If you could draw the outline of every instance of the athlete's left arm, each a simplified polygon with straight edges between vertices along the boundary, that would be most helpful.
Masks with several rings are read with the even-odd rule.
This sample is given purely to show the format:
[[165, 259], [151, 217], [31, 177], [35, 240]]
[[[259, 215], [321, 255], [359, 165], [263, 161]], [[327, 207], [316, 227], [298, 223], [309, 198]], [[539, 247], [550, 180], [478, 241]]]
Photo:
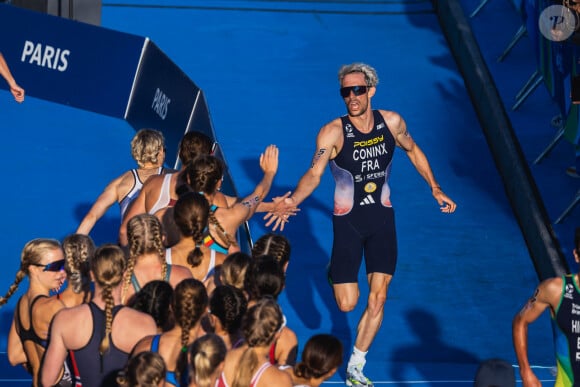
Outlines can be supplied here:
[[445, 213], [450, 213], [454, 212], [457, 206], [455, 202], [444, 193], [435, 178], [428, 160], [424, 153], [408, 132], [404, 119], [397, 113], [389, 111], [380, 111], [393, 135], [398, 146], [405, 151], [411, 162], [419, 173], [431, 187], [433, 196], [441, 207], [441, 211]]

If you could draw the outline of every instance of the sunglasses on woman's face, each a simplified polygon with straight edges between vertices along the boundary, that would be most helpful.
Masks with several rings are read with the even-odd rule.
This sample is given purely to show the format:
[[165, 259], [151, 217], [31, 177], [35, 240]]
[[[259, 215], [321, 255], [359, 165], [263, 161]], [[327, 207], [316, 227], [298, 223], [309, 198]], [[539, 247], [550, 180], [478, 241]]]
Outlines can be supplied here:
[[62, 260], [56, 261], [46, 264], [39, 264], [33, 263], [32, 265], [40, 267], [44, 267], [43, 271], [58, 272], [64, 270], [65, 261], [64, 259]]

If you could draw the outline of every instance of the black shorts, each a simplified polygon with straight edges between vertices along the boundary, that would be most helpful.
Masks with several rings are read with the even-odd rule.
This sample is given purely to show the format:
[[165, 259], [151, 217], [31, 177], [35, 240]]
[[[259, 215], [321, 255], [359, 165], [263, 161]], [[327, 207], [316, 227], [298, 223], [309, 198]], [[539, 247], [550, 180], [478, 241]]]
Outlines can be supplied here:
[[397, 245], [394, 215], [394, 210], [390, 207], [379, 207], [370, 212], [353, 214], [353, 213], [341, 216], [333, 216], [333, 224], [334, 238], [329, 272], [330, 278], [334, 284], [341, 283], [358, 283], [358, 274], [363, 254], [365, 258], [366, 274], [377, 273], [394, 274], [397, 260]]

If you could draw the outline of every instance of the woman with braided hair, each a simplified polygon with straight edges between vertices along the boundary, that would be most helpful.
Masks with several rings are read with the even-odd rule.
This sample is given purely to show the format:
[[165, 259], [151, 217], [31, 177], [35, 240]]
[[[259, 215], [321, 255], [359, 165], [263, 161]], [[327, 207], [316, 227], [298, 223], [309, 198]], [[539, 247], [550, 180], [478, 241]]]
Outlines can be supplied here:
[[292, 368], [286, 368], [285, 371], [289, 373], [293, 381], [295, 387], [318, 387], [326, 380], [332, 377], [342, 362], [343, 348], [342, 344], [339, 339], [334, 336], [327, 334], [318, 334], [311, 337], [307, 342], [302, 353], [302, 360]]
[[[210, 209], [208, 228], [204, 240], [204, 244], [211, 249], [224, 255], [239, 251], [235, 235], [239, 227], [246, 221], [251, 218], [256, 211], [259, 204], [263, 202], [270, 189], [278, 167], [278, 148], [274, 145], [269, 145], [260, 156], [260, 166], [263, 172], [263, 178], [248, 196], [228, 208], [212, 205]], [[185, 179], [193, 191], [204, 194], [209, 203], [214, 203], [214, 199], [221, 187], [224, 170], [223, 162], [214, 156], [204, 155], [198, 157], [189, 164], [185, 171]]]
[[[28, 276], [29, 286], [25, 294], [20, 297], [14, 311], [14, 316], [8, 338], [8, 346], [7, 353], [9, 362], [13, 365], [21, 364], [32, 374], [34, 387], [39, 385], [38, 378], [42, 357], [45, 352], [49, 328], [51, 321], [57, 312], [65, 307], [61, 301], [49, 296], [51, 291], [59, 288], [65, 280], [63, 251], [59, 242], [53, 239], [35, 239], [28, 242], [24, 247], [21, 254], [21, 262], [15, 280], [4, 297], [0, 297], [0, 306], [5, 305], [18, 288], [21, 281]], [[64, 360], [54, 367], [58, 377], [62, 375]], [[60, 378], [56, 378], [53, 384], [57, 384]]]
[[208, 321], [214, 333], [222, 338], [228, 350], [235, 348], [244, 342], [241, 330], [241, 322], [247, 310], [248, 303], [245, 295], [242, 290], [236, 288], [230, 285], [218, 285], [210, 295]]
[[129, 360], [124, 370], [119, 373], [117, 380], [119, 387], [163, 387], [165, 384], [166, 366], [164, 360], [159, 354], [151, 352], [143, 352]]
[[247, 311], [242, 323], [242, 331], [246, 342], [240, 347], [230, 350], [226, 356], [224, 368], [217, 385], [219, 387], [291, 387], [292, 383], [290, 376], [285, 372], [272, 365], [269, 360], [269, 353], [271, 345], [277, 338], [283, 325], [283, 315], [276, 301], [270, 298], [266, 298], [258, 302]]
[[188, 387], [214, 387], [219, 376], [222, 371], [227, 349], [225, 344], [221, 338], [214, 334], [210, 333], [196, 339], [189, 347], [188, 355], [189, 377], [189, 383]]
[[174, 207], [174, 220], [180, 232], [180, 239], [178, 243], [166, 250], [166, 260], [168, 264], [177, 264], [188, 268], [191, 272], [194, 278], [213, 288], [213, 277], [215, 268], [222, 264], [225, 254], [218, 254], [213, 250], [203, 245], [203, 238], [208, 223], [210, 208], [209, 202], [204, 195], [196, 192], [188, 192], [180, 196]]
[[128, 255], [127, 269], [124, 275], [124, 281], [122, 291], [122, 302], [126, 304], [130, 302], [132, 297], [136, 293], [147, 283], [153, 280], [163, 280], [170, 283], [173, 288], [184, 279], [188, 278], [192, 278], [191, 272], [185, 267], [177, 265], [168, 264], [165, 258], [166, 250], [163, 242], [164, 234], [162, 225], [159, 219], [153, 215], [149, 214], [141, 214], [132, 218], [127, 224], [128, 246]]
[[128, 306], [152, 316], [156, 322], [159, 333], [169, 330], [174, 325], [173, 316], [171, 305], [173, 297], [174, 289], [168, 282], [160, 280], [153, 280], [144, 285], [140, 291], [135, 294]]
[[166, 384], [177, 386], [184, 380], [186, 385], [187, 378], [180, 371], [186, 369], [188, 345], [197, 338], [200, 330], [200, 320], [206, 312], [208, 303], [208, 295], [203, 283], [193, 278], [189, 278], [182, 281], [176, 286], [172, 304], [175, 322], [175, 326], [167, 332], [143, 338], [134, 348], [132, 356], [145, 351], [159, 352], [167, 365]]
[[255, 258], [264, 255], [268, 255], [275, 258], [282, 268], [285, 273], [288, 267], [291, 251], [291, 246], [289, 240], [283, 235], [269, 232], [263, 235], [254, 242], [251, 253], [252, 257]]
[[155, 334], [157, 329], [155, 322], [151, 316], [122, 305], [121, 300], [121, 288], [126, 257], [120, 247], [112, 244], [105, 244], [97, 249], [90, 265], [91, 275], [94, 281], [95, 293], [90, 303], [63, 309], [54, 317], [50, 333], [50, 340], [41, 369], [42, 386], [53, 386], [58, 380], [58, 371], [67, 356], [68, 351], [72, 351], [83, 387], [114, 386], [118, 371], [124, 367], [135, 344], [145, 336]]
[[64, 267], [67, 277], [67, 285], [65, 289], [55, 296], [64, 303], [66, 307], [72, 307], [89, 302], [92, 297], [89, 263], [95, 251], [95, 246], [93, 241], [90, 236], [81, 234], [73, 234], [66, 236], [62, 243], [64, 254], [65, 263]]

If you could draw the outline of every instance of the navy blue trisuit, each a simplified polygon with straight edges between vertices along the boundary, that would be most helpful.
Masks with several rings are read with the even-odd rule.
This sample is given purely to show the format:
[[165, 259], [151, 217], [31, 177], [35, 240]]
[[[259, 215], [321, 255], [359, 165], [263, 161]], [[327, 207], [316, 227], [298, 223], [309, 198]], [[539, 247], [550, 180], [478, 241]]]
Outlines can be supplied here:
[[342, 148], [335, 158], [330, 161], [329, 165], [336, 184], [334, 198], [333, 228], [334, 236], [329, 274], [333, 284], [357, 282], [359, 268], [364, 254], [367, 274], [376, 273], [394, 274], [397, 258], [397, 246], [394, 213], [390, 199], [390, 188], [388, 183], [396, 141], [379, 111], [373, 111], [374, 123], [370, 133], [362, 133], [353, 125], [347, 115], [341, 117], [344, 141]]

